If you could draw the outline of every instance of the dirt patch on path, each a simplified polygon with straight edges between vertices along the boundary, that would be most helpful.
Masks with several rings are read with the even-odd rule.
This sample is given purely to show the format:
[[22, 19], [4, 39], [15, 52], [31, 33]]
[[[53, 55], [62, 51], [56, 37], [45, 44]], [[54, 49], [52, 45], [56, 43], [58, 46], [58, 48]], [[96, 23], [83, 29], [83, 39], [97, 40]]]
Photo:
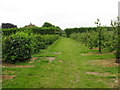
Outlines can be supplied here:
[[48, 60], [49, 64], [50, 63], [57, 58], [53, 57], [47, 57], [44, 59]]
[[86, 74], [94, 75], [101, 76], [113, 76], [115, 75], [111, 75], [110, 73], [105, 73], [93, 72], [86, 72]]
[[63, 61], [61, 60], [57, 61], [60, 63], [63, 63]]
[[7, 71], [2, 71], [2, 74], [10, 74], [8, 73], [14, 74], [15, 72], [16, 71], [11, 71], [5, 70]]
[[101, 74], [100, 73], [96, 72], [86, 72], [86, 74], [97, 75]]
[[[7, 66], [7, 68], [11, 68], [20, 67], [34, 67], [34, 65], [28, 65], [30, 66], [26, 65], [27, 66], [23, 65], [25, 66], [21, 65], [17, 65], [19, 66], [8, 66], [10, 67]], [[6, 67], [6, 66], [2, 66], [5, 67]]]
[[18, 65], [10, 64], [6, 63], [8, 64], [3, 64], [2, 67], [4, 68], [5, 67], [9, 68], [10, 66], [10, 68], [21, 67], [34, 67], [34, 65], [26, 65], [22, 66], [24, 65]]
[[14, 66], [17, 67], [34, 67], [34, 65], [25, 66], [19, 65], [21, 66]]
[[54, 54], [63, 54], [60, 52], [54, 52]]
[[17, 75], [2, 75], [2, 79], [4, 80], [5, 78], [5, 80], [12, 79]]
[[105, 83], [108, 84], [110, 86], [112, 87], [110, 88], [116, 88], [120, 87], [119, 80], [120, 79], [111, 79]]
[[[2, 64], [3, 69], [5, 67], [35, 67], [32, 65], [33, 66], [28, 65], [30, 66], [26, 65], [22, 66], [23, 65], [17, 65], [4, 62]], [[35, 60], [39, 58], [45, 58], [43, 57], [34, 57], [30, 58], [28, 63], [34, 63]]]
[[14, 64], [6, 63], [2, 63], [2, 67], [14, 67], [15, 65]]
[[82, 56], [95, 55], [103, 55], [110, 54], [114, 54], [115, 52], [102, 53], [101, 54], [98, 52], [88, 52], [90, 53], [81, 54]]
[[28, 63], [34, 63], [35, 60], [41, 57], [32, 57], [30, 60], [29, 58], [30, 62]]
[[102, 59], [100, 60], [92, 60], [91, 59], [90, 64], [95, 65], [106, 67], [118, 67], [120, 65], [117, 63], [115, 63], [116, 59]]

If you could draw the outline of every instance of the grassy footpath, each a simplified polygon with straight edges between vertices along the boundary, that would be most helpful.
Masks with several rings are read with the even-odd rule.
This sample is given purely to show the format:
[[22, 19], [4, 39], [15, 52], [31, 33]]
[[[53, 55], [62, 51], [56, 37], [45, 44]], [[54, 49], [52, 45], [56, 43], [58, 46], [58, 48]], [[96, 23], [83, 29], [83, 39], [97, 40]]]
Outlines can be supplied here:
[[[29, 61], [19, 64], [15, 64], [18, 65], [34, 65], [34, 67], [8, 67], [4, 67], [3, 70], [3, 75], [17, 75], [12, 79], [7, 79], [3, 80], [3, 87], [6, 88], [104, 88], [117, 87], [117, 81], [118, 71], [118, 67], [115, 66], [111, 67], [100, 66], [95, 64], [96, 65], [91, 64], [91, 62], [89, 61], [104, 59], [113, 59], [114, 57], [114, 55], [113, 54], [93, 55], [81, 55], [90, 52], [95, 52], [98, 50], [90, 50], [86, 47], [78, 42], [68, 38], [60, 38], [60, 39], [56, 41], [53, 45], [50, 46], [46, 49], [41, 51], [40, 53], [33, 55], [33, 57], [39, 57], [33, 62], [35, 63], [28, 63]], [[45, 58], [46, 57], [52, 57], [57, 58], [49, 63]]]

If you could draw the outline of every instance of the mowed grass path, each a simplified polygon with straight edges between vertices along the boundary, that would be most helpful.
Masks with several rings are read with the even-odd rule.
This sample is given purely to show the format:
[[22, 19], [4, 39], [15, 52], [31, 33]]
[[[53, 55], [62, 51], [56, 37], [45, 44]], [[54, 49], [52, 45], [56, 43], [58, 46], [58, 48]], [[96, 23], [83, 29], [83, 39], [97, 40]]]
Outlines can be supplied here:
[[[26, 62], [16, 65], [34, 65], [34, 67], [20, 67], [10, 68], [4, 67], [3, 69], [3, 74], [14, 75], [16, 75], [17, 76], [12, 79], [7, 80], [3, 80], [3, 87], [6, 88], [109, 88], [114, 86], [117, 87], [117, 86], [115, 83], [117, 79], [118, 67], [104, 67], [95, 65], [91, 65], [89, 62], [92, 60], [106, 59], [110, 59], [114, 58], [114, 55], [113, 54], [103, 55], [91, 55], [85, 56], [81, 54], [91, 52], [96, 52], [96, 50], [90, 50], [86, 47], [78, 42], [68, 38], [64, 38], [62, 37], [53, 44], [46, 49], [41, 51], [40, 53], [33, 55], [33, 57], [40, 57], [33, 62], [35, 63], [30, 63]], [[54, 57], [57, 58], [49, 63], [45, 60], [45, 57]], [[93, 72], [100, 73], [103, 75], [99, 75], [87, 74], [87, 72]], [[14, 71], [14, 73], [4, 73], [4, 72], [8, 72], [6, 71]], [[109, 73], [108, 75], [104, 75], [104, 73]]]

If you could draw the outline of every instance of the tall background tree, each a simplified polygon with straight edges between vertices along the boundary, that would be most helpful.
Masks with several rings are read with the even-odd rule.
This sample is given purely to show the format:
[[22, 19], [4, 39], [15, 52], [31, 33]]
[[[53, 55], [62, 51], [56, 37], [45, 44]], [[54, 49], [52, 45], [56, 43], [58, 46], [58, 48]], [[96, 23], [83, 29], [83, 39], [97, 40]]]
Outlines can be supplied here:
[[101, 24], [99, 19], [96, 19], [98, 20], [94, 23], [97, 25], [97, 30], [99, 34], [98, 33], [99, 37], [98, 35], [99, 39], [98, 37], [99, 41], [99, 53], [101, 53], [102, 47], [102, 30], [101, 32], [102, 28], [101, 30]]
[[116, 63], [120, 63], [120, 18], [118, 17], [117, 16], [117, 20], [111, 20], [111, 26], [114, 34], [113, 35], [113, 39], [114, 47], [116, 51], [115, 55], [116, 57]]
[[2, 23], [2, 27], [1, 25], [2, 29], [14, 28], [18, 28], [16, 27], [18, 26], [10, 23]]
[[117, 22], [118, 20], [117, 25], [118, 25], [117, 28], [117, 43], [116, 56], [116, 63], [120, 63], [120, 18], [118, 16]]
[[42, 27], [55, 27], [55, 26], [48, 22], [45, 22]]

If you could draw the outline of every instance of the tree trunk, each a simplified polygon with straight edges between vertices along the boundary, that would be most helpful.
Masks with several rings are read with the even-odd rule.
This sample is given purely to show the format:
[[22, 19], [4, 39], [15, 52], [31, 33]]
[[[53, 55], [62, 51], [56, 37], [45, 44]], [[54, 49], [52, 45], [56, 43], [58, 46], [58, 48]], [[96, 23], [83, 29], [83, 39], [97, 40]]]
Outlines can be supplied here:
[[100, 54], [102, 50], [101, 45], [102, 45], [101, 38], [101, 30], [99, 30], [99, 52]]

